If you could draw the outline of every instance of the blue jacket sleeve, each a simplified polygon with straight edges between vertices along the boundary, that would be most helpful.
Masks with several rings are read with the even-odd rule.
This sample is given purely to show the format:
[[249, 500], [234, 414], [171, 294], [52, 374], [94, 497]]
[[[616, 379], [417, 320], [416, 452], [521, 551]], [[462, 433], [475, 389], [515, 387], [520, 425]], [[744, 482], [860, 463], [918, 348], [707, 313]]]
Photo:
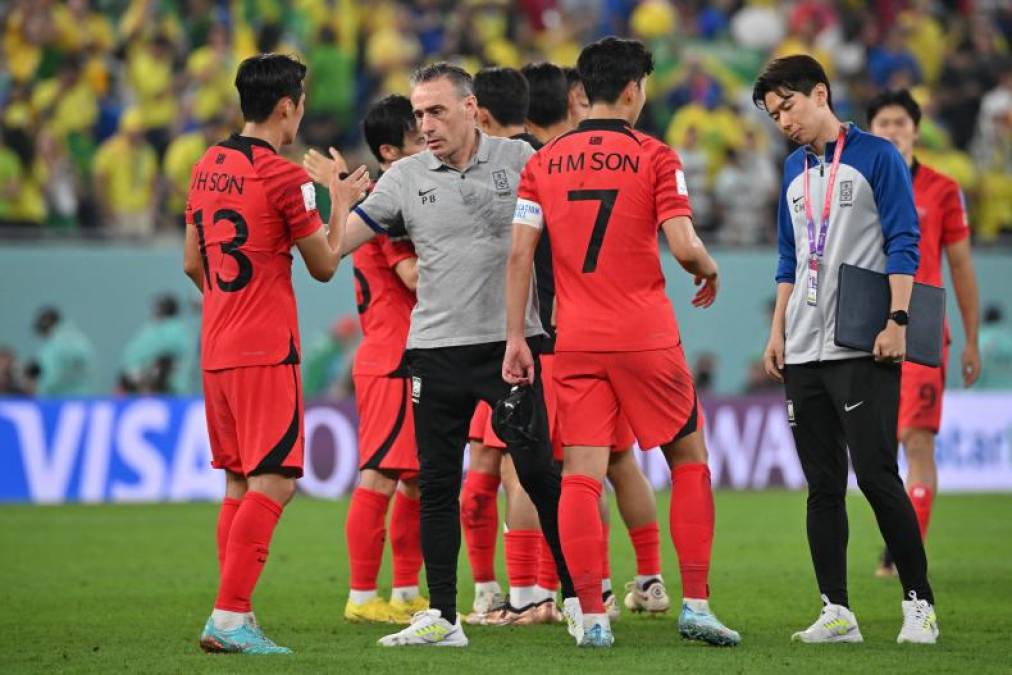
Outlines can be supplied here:
[[897, 149], [890, 144], [884, 146], [876, 160], [873, 190], [885, 242], [884, 249], [887, 257], [886, 274], [915, 274], [918, 268], [920, 235], [917, 212], [914, 202], [910, 170]]
[[779, 259], [775, 278], [778, 283], [795, 283], [796, 269], [796, 250], [795, 237], [789, 202], [787, 198], [787, 187], [791, 179], [791, 174], [785, 161], [783, 179], [778, 208], [778, 245]]

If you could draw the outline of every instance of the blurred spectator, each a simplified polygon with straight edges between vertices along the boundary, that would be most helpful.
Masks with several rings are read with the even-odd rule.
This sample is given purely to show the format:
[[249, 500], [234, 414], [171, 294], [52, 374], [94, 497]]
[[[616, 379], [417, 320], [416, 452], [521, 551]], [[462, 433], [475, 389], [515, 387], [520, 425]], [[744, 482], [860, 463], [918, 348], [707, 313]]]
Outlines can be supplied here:
[[884, 43], [869, 50], [867, 62], [868, 70], [873, 82], [880, 88], [909, 88], [921, 82], [922, 76], [920, 67], [912, 52], [906, 47], [907, 29], [902, 25], [897, 25], [890, 30]]
[[336, 396], [351, 393], [350, 376], [350, 366], [354, 353], [354, 348], [360, 337], [359, 323], [356, 317], [347, 314], [336, 320], [328, 333], [321, 336], [304, 352], [303, 365], [303, 389], [306, 398], [328, 396]]
[[101, 211], [115, 234], [130, 236], [144, 236], [154, 234], [154, 187], [157, 176], [158, 162], [155, 151], [146, 141], [143, 134], [143, 115], [138, 109], [132, 109], [124, 112], [119, 125], [119, 132], [100, 146], [94, 160], [95, 191]]
[[732, 149], [726, 149], [726, 161], [716, 177], [714, 189], [720, 226], [717, 233], [718, 241], [730, 245], [754, 245], [765, 241], [769, 222], [769, 215], [765, 208], [770, 200], [770, 191], [767, 181], [764, 177], [751, 174], [740, 152]]
[[94, 393], [94, 352], [90, 341], [69, 319], [65, 319], [55, 307], [47, 306], [40, 309], [33, 324], [34, 331], [42, 341], [34, 360], [27, 370], [30, 378], [30, 389], [35, 395], [44, 397], [63, 396], [80, 396]]
[[998, 85], [983, 97], [980, 108], [977, 136], [973, 145], [973, 153], [981, 172], [979, 189], [980, 207], [975, 227], [984, 240], [995, 239], [1002, 229], [1012, 229], [1012, 61], [1007, 61]]
[[990, 305], [985, 309], [980, 335], [981, 374], [974, 388], [1012, 391], [1012, 328], [1006, 323], [1003, 310], [996, 305]]
[[19, 371], [19, 368], [14, 351], [8, 347], [0, 345], [0, 396], [12, 396], [23, 395], [28, 393], [22, 379], [22, 375]]
[[6, 144], [4, 136], [0, 133], [0, 223], [7, 225], [29, 226], [39, 224], [45, 216], [45, 203], [30, 164], [11, 147]]
[[693, 374], [695, 386], [697, 391], [702, 394], [708, 393], [712, 390], [715, 383], [717, 358], [712, 352], [700, 352], [697, 357], [693, 369]]
[[713, 206], [707, 173], [707, 157], [700, 149], [698, 139], [698, 130], [693, 126], [689, 126], [686, 130], [681, 143], [677, 148], [685, 176], [687, 188], [691, 199], [693, 214], [693, 223], [699, 229], [705, 232], [714, 227], [713, 216]]
[[189, 393], [194, 389], [190, 378], [196, 345], [195, 332], [181, 315], [178, 301], [171, 293], [155, 297], [152, 309], [152, 317], [127, 344], [124, 350], [120, 382], [124, 391], [134, 393], [165, 393], [179, 395]]
[[193, 166], [200, 160], [207, 148], [227, 138], [230, 130], [223, 117], [215, 117], [210, 119], [198, 130], [179, 135], [171, 141], [166, 151], [162, 166], [168, 196], [165, 210], [173, 223], [181, 231], [185, 229], [185, 210]]

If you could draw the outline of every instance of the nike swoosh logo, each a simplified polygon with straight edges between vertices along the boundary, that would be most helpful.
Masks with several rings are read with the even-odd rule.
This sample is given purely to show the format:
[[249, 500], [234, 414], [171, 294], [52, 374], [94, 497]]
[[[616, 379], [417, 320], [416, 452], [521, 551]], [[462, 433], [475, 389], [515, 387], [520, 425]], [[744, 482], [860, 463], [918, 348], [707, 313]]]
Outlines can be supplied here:
[[431, 189], [424, 191], [419, 190], [418, 193], [419, 196], [423, 196], [435, 190], [437, 188], [431, 188]]
[[853, 405], [845, 404], [844, 407], [845, 412], [849, 412], [853, 410], [862, 405], [864, 401], [861, 401]]
[[792, 199], [792, 203], [795, 204], [802, 199], [803, 199], [803, 195], [796, 198]]

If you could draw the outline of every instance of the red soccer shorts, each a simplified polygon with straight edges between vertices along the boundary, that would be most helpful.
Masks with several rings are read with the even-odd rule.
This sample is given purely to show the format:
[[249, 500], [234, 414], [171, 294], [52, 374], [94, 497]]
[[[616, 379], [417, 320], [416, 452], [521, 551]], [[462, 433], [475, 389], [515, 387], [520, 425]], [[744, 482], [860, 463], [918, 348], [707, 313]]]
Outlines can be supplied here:
[[560, 352], [556, 353], [555, 382], [559, 404], [560, 439], [565, 446], [616, 446], [623, 449], [631, 443], [631, 437], [622, 438], [624, 417], [642, 448], [651, 448], [669, 442], [703, 427], [702, 409], [697, 404], [692, 376], [686, 363], [681, 346], [656, 350], [621, 352]]
[[410, 378], [383, 376], [371, 376], [361, 375], [354, 377], [355, 395], [359, 418], [359, 468], [400, 472], [403, 479], [418, 472], [419, 467], [410, 394]]
[[506, 448], [506, 444], [498, 438], [492, 427], [491, 420], [491, 416], [492, 410], [490, 405], [484, 401], [479, 401], [471, 420], [468, 436], [469, 440], [477, 441], [489, 448], [503, 450]]
[[948, 355], [948, 343], [943, 346], [942, 365], [936, 368], [921, 365], [906, 361], [902, 365], [898, 432], [913, 428], [925, 429], [937, 434], [939, 429], [942, 410], [942, 402]]
[[268, 473], [277, 473], [298, 477], [302, 475], [304, 443], [303, 410], [299, 365], [275, 365], [271, 366], [253, 366], [202, 372], [207, 423], [212, 455], [212, 466], [246, 476]]

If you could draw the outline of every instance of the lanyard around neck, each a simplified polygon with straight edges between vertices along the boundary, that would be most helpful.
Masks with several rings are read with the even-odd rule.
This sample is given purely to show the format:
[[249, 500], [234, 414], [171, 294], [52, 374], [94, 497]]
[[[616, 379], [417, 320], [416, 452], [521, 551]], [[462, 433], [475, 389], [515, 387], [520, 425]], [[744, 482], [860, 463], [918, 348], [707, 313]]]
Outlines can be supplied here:
[[846, 128], [841, 128], [836, 144], [829, 176], [826, 187], [824, 204], [817, 241], [816, 242], [815, 223], [810, 191], [810, 179], [806, 160], [803, 182], [803, 194], [810, 256], [822, 257], [824, 253], [834, 186], [844, 147], [846, 135]]

